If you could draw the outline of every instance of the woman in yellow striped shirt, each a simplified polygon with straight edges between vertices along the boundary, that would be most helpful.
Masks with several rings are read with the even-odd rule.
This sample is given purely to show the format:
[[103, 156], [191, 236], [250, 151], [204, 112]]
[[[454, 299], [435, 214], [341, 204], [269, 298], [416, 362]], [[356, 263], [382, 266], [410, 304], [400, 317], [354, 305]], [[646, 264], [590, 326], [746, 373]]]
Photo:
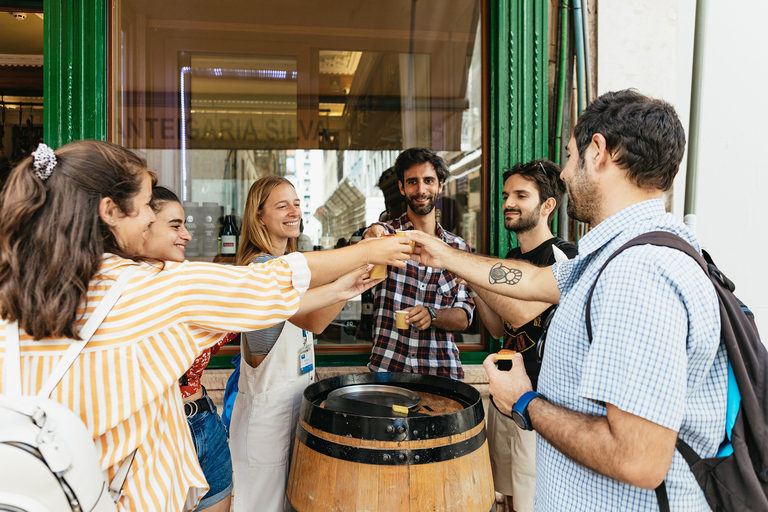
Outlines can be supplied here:
[[34, 394], [122, 270], [139, 264], [124, 293], [50, 396], [78, 413], [93, 435], [103, 468], [111, 480], [121, 461], [136, 450], [118, 510], [175, 511], [192, 509], [207, 489], [187, 428], [177, 381], [201, 351], [213, 345], [225, 331], [241, 332], [268, 327], [295, 314], [306, 287], [326, 284], [342, 273], [368, 262], [404, 266], [411, 248], [407, 240], [391, 237], [386, 242], [354, 251], [288, 255], [267, 263], [238, 268], [205, 263], [161, 263], [140, 261], [146, 230], [156, 218], [150, 207], [151, 179], [142, 160], [122, 147], [99, 141], [79, 141], [65, 145], [54, 154], [39, 150], [13, 170], [2, 193], [0, 213], [0, 303], [0, 365], [5, 361], [5, 322], [19, 321], [21, 343], [22, 387], [24, 394]]

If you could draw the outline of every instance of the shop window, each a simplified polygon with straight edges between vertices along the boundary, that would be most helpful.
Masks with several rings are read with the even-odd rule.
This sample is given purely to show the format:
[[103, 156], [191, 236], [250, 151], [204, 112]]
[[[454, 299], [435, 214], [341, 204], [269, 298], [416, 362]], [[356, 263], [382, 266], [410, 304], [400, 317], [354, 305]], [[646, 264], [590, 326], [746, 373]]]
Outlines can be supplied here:
[[[302, 201], [304, 231], [315, 249], [328, 249], [379, 218], [386, 209], [392, 217], [403, 212], [403, 202], [391, 167], [401, 150], [415, 146], [434, 147], [449, 163], [451, 174], [437, 207], [443, 227], [463, 237], [475, 250], [482, 247], [481, 219], [488, 214], [482, 202], [482, 76], [484, 72], [480, 0], [383, 0], [355, 3], [354, 8], [347, 2], [276, 2], [241, 0], [216, 3], [176, 1], [117, 0], [115, 7], [113, 34], [113, 140], [141, 154], [159, 175], [160, 183], [178, 192], [186, 208], [211, 213], [218, 219], [229, 205], [236, 216], [241, 216], [250, 185], [261, 176], [281, 175], [293, 182]], [[327, 330], [317, 337], [319, 352], [366, 352], [371, 344], [364, 297], [350, 301]], [[200, 233], [193, 233], [200, 243], [187, 253], [191, 259], [214, 260], [217, 248]], [[477, 322], [456, 340], [463, 349], [482, 349]]]
[[0, 189], [14, 166], [32, 153], [43, 140], [43, 85], [44, 81], [43, 68], [43, 55], [44, 37], [42, 3], [25, 2], [29, 5], [19, 6], [19, 10], [8, 8], [0, 11], [0, 93]]

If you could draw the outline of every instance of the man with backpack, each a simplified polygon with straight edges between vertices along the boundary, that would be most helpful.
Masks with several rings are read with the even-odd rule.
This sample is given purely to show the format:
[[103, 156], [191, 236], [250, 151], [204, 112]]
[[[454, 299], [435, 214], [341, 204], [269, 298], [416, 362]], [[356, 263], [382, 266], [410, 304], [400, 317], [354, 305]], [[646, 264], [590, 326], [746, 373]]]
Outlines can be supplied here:
[[[484, 364], [489, 376], [490, 392], [500, 410], [508, 412], [521, 427], [538, 432], [535, 510], [612, 510], [657, 511], [661, 503], [655, 491], [663, 482], [672, 511], [709, 511], [705, 496], [682, 455], [675, 448], [678, 437], [702, 457], [714, 457], [725, 436], [728, 355], [720, 340], [720, 309], [714, 287], [695, 259], [675, 249], [646, 244], [624, 250], [597, 277], [603, 265], [624, 243], [648, 231], [666, 231], [680, 236], [698, 250], [698, 241], [676, 217], [665, 212], [663, 192], [670, 189], [684, 152], [685, 136], [676, 112], [668, 103], [628, 90], [603, 94], [588, 107], [578, 121], [568, 145], [569, 159], [561, 175], [569, 193], [568, 215], [591, 225], [593, 229], [580, 240], [577, 258], [542, 268], [520, 262], [462, 254], [419, 234], [414, 234], [420, 263], [454, 271], [471, 284], [521, 299], [560, 303], [547, 332], [545, 355], [538, 381], [538, 392], [533, 392], [520, 355], [515, 356], [511, 372], [497, 371], [491, 354]], [[585, 310], [590, 312], [591, 335], [586, 331]]]

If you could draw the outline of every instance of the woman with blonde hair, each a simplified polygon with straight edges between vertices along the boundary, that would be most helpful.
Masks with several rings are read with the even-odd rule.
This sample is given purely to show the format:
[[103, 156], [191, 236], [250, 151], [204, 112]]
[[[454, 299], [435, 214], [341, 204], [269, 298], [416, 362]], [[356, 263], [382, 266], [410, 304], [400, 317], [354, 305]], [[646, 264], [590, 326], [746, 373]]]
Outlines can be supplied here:
[[[351, 271], [330, 284], [309, 290], [303, 300], [311, 314], [298, 314], [287, 321], [270, 328], [245, 333], [242, 338], [239, 389], [232, 416], [230, 447], [232, 454], [235, 481], [234, 510], [283, 511], [291, 451], [303, 391], [314, 379], [314, 351], [311, 333], [321, 333], [339, 313], [348, 300], [383, 280], [367, 280], [358, 287], [354, 295], [339, 292], [350, 288], [346, 283], [368, 277], [367, 266], [357, 268], [348, 262], [348, 254], [371, 250], [374, 246], [361, 245], [309, 254], [330, 254], [338, 264], [333, 277]], [[237, 265], [269, 261], [295, 251], [300, 233], [301, 205], [293, 185], [286, 178], [271, 176], [258, 179], [250, 188], [243, 217], [240, 246], [237, 255]]]
[[[0, 331], [0, 364], [4, 364], [11, 344], [19, 348], [21, 388], [30, 394], [36, 393], [102, 299], [116, 278], [128, 269], [136, 268], [124, 291], [50, 396], [80, 415], [93, 437], [102, 468], [110, 481], [123, 460], [136, 453], [117, 504], [118, 510], [175, 511], [193, 509], [208, 487], [198, 463], [184, 416], [178, 380], [202, 351], [216, 343], [224, 333], [266, 328], [291, 316], [300, 308], [301, 297], [311, 281], [323, 282], [334, 261], [323, 256], [292, 254], [267, 263], [232, 268], [203, 262], [157, 263], [142, 261], [146, 234], [156, 217], [151, 208], [152, 182], [144, 161], [126, 149], [110, 143], [90, 140], [70, 143], [54, 151], [43, 144], [13, 170], [0, 196]], [[382, 258], [404, 266], [410, 249], [383, 244], [370, 252], [371, 263]], [[369, 255], [359, 251], [353, 255], [361, 265]], [[18, 337], [10, 324], [18, 324]]]

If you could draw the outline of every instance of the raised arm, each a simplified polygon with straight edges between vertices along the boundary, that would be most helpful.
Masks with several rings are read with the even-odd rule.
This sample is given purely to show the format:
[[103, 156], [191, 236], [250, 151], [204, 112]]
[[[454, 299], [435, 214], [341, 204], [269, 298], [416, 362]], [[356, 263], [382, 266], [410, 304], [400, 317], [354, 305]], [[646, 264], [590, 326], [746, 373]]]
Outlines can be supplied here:
[[[539, 301], [550, 304], [555, 304], [559, 302], [560, 293], [550, 267], [538, 267], [524, 261], [493, 258], [469, 253], [453, 248], [439, 239], [418, 231], [409, 231], [410, 238], [417, 242], [412, 259], [423, 265], [450, 270], [468, 282], [476, 290], [480, 288], [509, 297], [531, 301]], [[408, 237], [398, 237], [404, 239]]]
[[354, 245], [332, 250], [303, 253], [306, 259], [312, 274], [310, 288], [324, 285], [359, 267], [368, 264], [379, 264], [405, 267], [410, 256], [411, 250], [409, 240], [404, 237], [387, 237], [385, 238], [368, 240]]
[[[484, 326], [494, 338], [498, 339], [504, 336], [504, 321], [484, 300], [478, 292], [478, 296], [474, 298], [476, 310], [479, 314]], [[480, 287], [479, 290], [483, 290]]]
[[363, 292], [385, 280], [383, 279], [368, 279], [368, 269], [365, 265], [345, 275], [333, 282], [307, 291], [302, 300], [297, 314], [289, 320], [294, 325], [317, 334], [321, 333], [340, 312], [348, 300], [359, 295]]
[[[506, 321], [516, 328], [523, 326], [534, 319], [549, 308], [550, 304], [537, 301], [530, 301], [515, 299], [489, 291], [480, 287], [471, 287], [480, 296], [475, 301], [484, 323], [490, 332], [496, 337], [503, 337], [503, 322]], [[500, 327], [501, 334], [496, 335], [495, 327]]]

